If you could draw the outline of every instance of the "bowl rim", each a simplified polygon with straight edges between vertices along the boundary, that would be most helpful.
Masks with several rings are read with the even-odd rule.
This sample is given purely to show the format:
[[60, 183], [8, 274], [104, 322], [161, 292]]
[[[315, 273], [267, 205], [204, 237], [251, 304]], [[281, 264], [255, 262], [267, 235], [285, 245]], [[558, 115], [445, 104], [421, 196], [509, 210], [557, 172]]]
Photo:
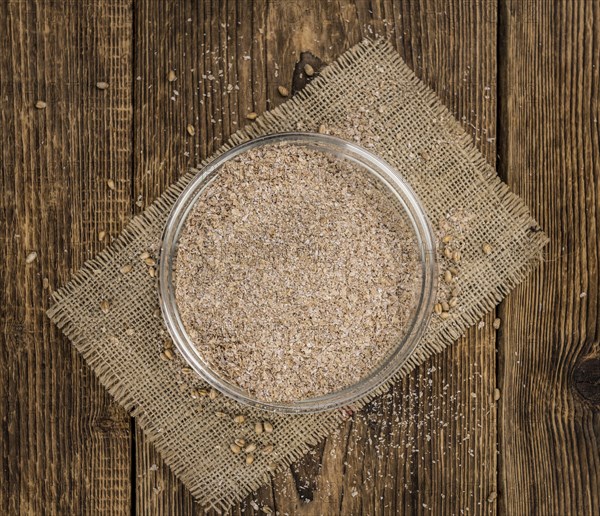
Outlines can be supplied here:
[[[351, 406], [356, 402], [372, 393], [388, 381], [405, 365], [418, 343], [431, 317], [437, 282], [437, 265], [435, 240], [431, 226], [421, 203], [410, 186], [396, 170], [379, 156], [356, 144], [333, 136], [318, 133], [284, 132], [257, 137], [231, 148], [218, 156], [204, 167], [192, 178], [176, 200], [165, 222], [158, 259], [158, 293], [160, 309], [167, 329], [175, 345], [189, 366], [212, 387], [243, 404], [264, 410], [283, 413], [313, 413]], [[358, 381], [339, 390], [316, 397], [290, 402], [269, 402], [253, 397], [221, 376], [203, 359], [185, 329], [177, 307], [173, 277], [173, 265], [176, 255], [179, 235], [189, 214], [197, 200], [217, 176], [219, 168], [227, 161], [249, 150], [279, 143], [295, 144], [335, 155], [353, 162], [368, 170], [386, 185], [396, 195], [411, 222], [419, 244], [422, 269], [419, 300], [408, 330], [380, 364]]]

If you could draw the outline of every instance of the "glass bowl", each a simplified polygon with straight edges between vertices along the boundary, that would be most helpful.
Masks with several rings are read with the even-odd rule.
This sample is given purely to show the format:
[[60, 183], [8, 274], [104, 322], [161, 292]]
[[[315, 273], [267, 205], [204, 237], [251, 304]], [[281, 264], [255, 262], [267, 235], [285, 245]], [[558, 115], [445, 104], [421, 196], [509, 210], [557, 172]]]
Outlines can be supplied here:
[[[265, 410], [288, 413], [312, 413], [350, 406], [355, 402], [371, 393], [392, 377], [407, 360], [415, 348], [431, 316], [437, 277], [435, 243], [431, 229], [420, 202], [398, 172], [378, 156], [353, 143], [328, 135], [309, 133], [280, 133], [260, 137], [232, 148], [218, 157], [197, 174], [180, 195], [174, 205], [165, 225], [159, 259], [159, 301], [165, 324], [177, 348], [189, 365], [200, 377], [217, 390], [243, 404]], [[255, 398], [232, 383], [214, 370], [203, 358], [186, 331], [176, 304], [173, 271], [177, 254], [178, 238], [192, 208], [204, 191], [218, 175], [220, 167], [226, 162], [251, 149], [282, 143], [287, 143], [332, 155], [339, 159], [345, 159], [355, 164], [382, 183], [390, 197], [412, 226], [420, 255], [421, 267], [420, 285], [411, 319], [402, 337], [381, 362], [366, 376], [354, 383], [337, 391], [313, 398], [296, 400], [292, 402], [270, 402]]]

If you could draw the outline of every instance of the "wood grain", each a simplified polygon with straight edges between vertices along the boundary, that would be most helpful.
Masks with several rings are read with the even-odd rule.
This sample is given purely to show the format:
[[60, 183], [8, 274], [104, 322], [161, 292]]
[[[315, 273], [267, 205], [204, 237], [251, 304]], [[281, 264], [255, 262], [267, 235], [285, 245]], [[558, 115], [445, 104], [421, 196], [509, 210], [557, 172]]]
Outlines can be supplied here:
[[[430, 360], [391, 391], [391, 402], [372, 411], [385, 413], [380, 424], [373, 424], [368, 417], [360, 417], [346, 428], [340, 439], [328, 440], [324, 452], [306, 461], [304, 475], [289, 475], [275, 481], [275, 507], [285, 514], [390, 514], [418, 512], [449, 513], [495, 511], [495, 503], [486, 501], [496, 490], [496, 429], [495, 408], [490, 404], [495, 386], [495, 336], [488, 317], [486, 327], [479, 332], [473, 331], [454, 348]], [[495, 44], [496, 2], [459, 2], [450, 7], [444, 2], [415, 2], [410, 5], [384, 2], [309, 5], [305, 1], [270, 4], [269, 56], [273, 56], [271, 77], [275, 72], [275, 63], [284, 75], [293, 73], [294, 58], [307, 49], [328, 62], [366, 36], [380, 34], [392, 38], [401, 54], [420, 76], [437, 91], [492, 163], [495, 158], [495, 88], [496, 54]], [[305, 484], [314, 482], [312, 473], [320, 460], [324, 464], [311, 503], [305, 504], [300, 496]], [[292, 37], [278, 38], [277, 23], [292, 28]], [[459, 55], [459, 67], [453, 60]], [[397, 424], [403, 431], [393, 431]]]
[[[600, 80], [600, 2], [580, 0], [575, 1], [539, 2], [502, 1], [501, 5], [502, 31], [500, 90], [503, 98], [500, 111], [500, 171], [514, 190], [524, 198], [551, 239], [546, 262], [530, 281], [518, 288], [504, 303], [502, 313], [507, 322], [500, 335], [500, 364], [502, 395], [500, 418], [501, 510], [509, 514], [600, 514], [600, 416], [597, 405], [599, 361], [599, 242], [600, 156], [599, 132]], [[590, 370], [588, 390], [582, 395], [574, 382], [584, 380], [586, 368]], [[595, 385], [590, 381], [593, 377], [589, 363], [595, 363]]]
[[[24, 0], [0, 3], [0, 142], [1, 290], [0, 402], [1, 426], [0, 510], [1, 514], [199, 514], [203, 513], [125, 412], [112, 402], [85, 364], [44, 316], [51, 290], [66, 283], [73, 272], [118, 234], [132, 214], [143, 210], [189, 167], [209, 155], [247, 120], [248, 111], [262, 112], [284, 102], [276, 87], [298, 90], [303, 84], [295, 64], [307, 50], [327, 63], [366, 36], [389, 37], [405, 60], [456, 115], [490, 163], [495, 164], [514, 190], [524, 197], [551, 238], [547, 263], [500, 306], [501, 330], [494, 331], [491, 314], [456, 345], [428, 361], [291, 468], [232, 509], [231, 514], [257, 514], [255, 507], [267, 506], [284, 514], [600, 514], [600, 458], [598, 296], [600, 146], [598, 133], [600, 3], [596, 0], [523, 2], [516, 0], [336, 0], [252, 0], [47, 2]], [[24, 263], [31, 250], [39, 253], [36, 262]], [[96, 81], [109, 82], [108, 91], [96, 90]], [[498, 383], [502, 396], [498, 405], [492, 398]], [[33, 108], [37, 99], [47, 102], [45, 111]], [[187, 124], [195, 125], [195, 137], [186, 133]], [[178, 79], [166, 80], [170, 69]]]
[[[193, 4], [140, 3], [136, 11], [135, 86], [135, 196], [148, 203], [187, 168], [206, 157], [245, 121], [245, 113], [274, 107], [285, 100], [276, 91], [280, 84], [291, 90], [300, 82], [291, 80], [302, 51], [309, 51], [328, 63], [368, 35], [388, 35], [409, 63], [419, 63], [415, 71], [439, 93], [493, 164], [495, 157], [495, 51], [496, 2], [458, 2], [450, 9], [441, 1], [412, 3], [409, 9], [394, 2], [314, 2], [208, 2]], [[252, 503], [292, 514], [391, 514], [424, 510], [454, 512], [496, 509], [485, 500], [496, 490], [496, 410], [489, 404], [496, 384], [495, 335], [489, 317], [485, 329], [472, 332], [454, 348], [431, 360], [390, 392], [390, 401], [375, 410], [384, 412], [383, 422], [375, 425], [368, 414], [347, 425], [337, 438], [330, 439], [301, 462], [234, 509], [231, 514], [255, 514]], [[138, 431], [136, 447], [137, 508], [140, 513], [185, 514], [200, 511]], [[196, 123], [196, 143], [184, 132], [187, 123]], [[241, 89], [226, 94], [222, 85], [238, 83]], [[166, 79], [169, 68], [176, 71], [177, 80], [170, 85]], [[222, 81], [202, 77], [216, 74], [223, 69]], [[460, 55], [458, 68], [453, 59]]]
[[[1, 339], [0, 382], [2, 466], [0, 470], [0, 513], [5, 514], [127, 514], [131, 504], [130, 463], [130, 417], [112, 401], [71, 345], [45, 317], [51, 290], [67, 282], [71, 274], [108, 242], [98, 240], [99, 230], [116, 236], [130, 214], [131, 104], [131, 49], [132, 31], [130, 6], [123, 2], [68, 3], [23, 1], [0, 3], [0, 34], [3, 50], [0, 54], [0, 167], [2, 263], [0, 270], [2, 301], [0, 308]], [[107, 81], [111, 86], [104, 92], [95, 88], [96, 81]], [[39, 100], [46, 101], [47, 108], [39, 111], [33, 105]], [[24, 260], [34, 250], [38, 259], [28, 264]], [[115, 182], [115, 192], [107, 187], [109, 177]]]

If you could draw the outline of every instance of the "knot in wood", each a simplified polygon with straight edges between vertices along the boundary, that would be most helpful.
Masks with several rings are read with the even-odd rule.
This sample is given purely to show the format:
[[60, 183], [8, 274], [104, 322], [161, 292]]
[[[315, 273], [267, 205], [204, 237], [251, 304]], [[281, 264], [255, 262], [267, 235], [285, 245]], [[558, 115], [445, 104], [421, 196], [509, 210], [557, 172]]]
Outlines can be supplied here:
[[573, 380], [574, 386], [582, 398], [596, 405], [600, 405], [600, 355], [592, 355], [583, 358], [576, 366], [573, 372]]

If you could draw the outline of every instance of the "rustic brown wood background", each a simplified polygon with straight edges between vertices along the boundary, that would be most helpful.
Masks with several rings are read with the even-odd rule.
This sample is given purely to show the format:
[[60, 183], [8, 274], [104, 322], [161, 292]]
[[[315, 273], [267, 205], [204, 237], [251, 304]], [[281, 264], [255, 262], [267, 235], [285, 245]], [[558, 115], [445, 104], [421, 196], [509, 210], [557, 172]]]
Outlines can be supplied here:
[[[47, 1], [5, 0], [0, 3], [0, 143], [1, 290], [0, 405], [1, 425], [0, 514], [193, 514], [201, 511], [166, 467], [128, 414], [113, 402], [78, 355], [45, 316], [52, 290], [60, 286], [187, 168], [208, 155], [244, 123], [247, 111], [261, 112], [280, 103], [277, 85], [291, 86], [294, 67], [302, 51], [310, 51], [328, 63], [365, 36], [387, 35], [413, 70], [440, 95], [503, 178], [527, 202], [550, 237], [546, 263], [500, 305], [501, 330], [492, 329], [493, 313], [452, 348], [434, 358], [392, 390], [395, 406], [412, 425], [390, 432], [395, 420], [347, 423], [340, 440], [328, 440], [313, 454], [250, 498], [287, 514], [501, 514], [600, 515], [600, 387], [599, 300], [600, 214], [600, 2], [593, 0], [211, 0], [197, 1], [89, 0]], [[203, 80], [202, 75], [223, 69], [225, 83], [241, 85], [228, 95], [220, 82]], [[427, 436], [422, 427], [436, 424], [429, 416], [433, 409], [448, 426]], [[397, 445], [412, 439], [419, 455], [400, 453]], [[252, 507], [243, 502], [232, 514], [254, 514]], [[388, 443], [389, 453], [375, 453], [380, 439]], [[178, 75], [174, 84], [165, 79], [170, 68]], [[34, 250], [38, 260], [26, 265], [25, 258]], [[188, 123], [196, 126], [195, 137], [185, 134]], [[99, 80], [110, 84], [104, 92], [94, 86]], [[33, 107], [39, 99], [48, 103], [43, 111]], [[393, 483], [376, 480], [382, 470]], [[433, 408], [431, 399], [449, 401]], [[426, 394], [415, 404], [413, 392]], [[493, 403], [496, 386], [502, 397]]]

